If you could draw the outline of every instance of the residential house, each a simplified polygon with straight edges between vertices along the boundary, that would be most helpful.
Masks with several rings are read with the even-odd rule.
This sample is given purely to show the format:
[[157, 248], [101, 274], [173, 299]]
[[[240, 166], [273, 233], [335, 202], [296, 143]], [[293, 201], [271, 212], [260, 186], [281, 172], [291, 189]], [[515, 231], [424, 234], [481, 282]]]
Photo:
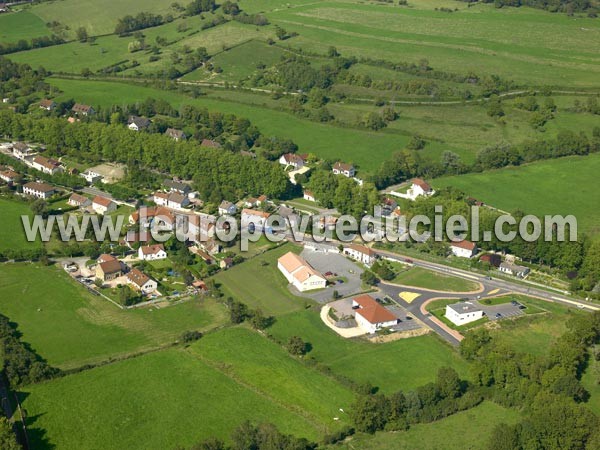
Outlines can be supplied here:
[[408, 198], [414, 200], [420, 196], [432, 196], [435, 192], [427, 182], [420, 178], [415, 178], [411, 180], [411, 186], [407, 192]]
[[234, 263], [232, 258], [228, 257], [221, 259], [219, 263], [219, 267], [222, 269], [228, 269], [232, 267]]
[[314, 202], [316, 201], [315, 197], [312, 191], [308, 190], [304, 190], [303, 193], [303, 198], [306, 200]]
[[460, 326], [481, 319], [484, 314], [482, 309], [474, 303], [468, 302], [458, 302], [460, 303], [451, 304], [446, 306], [445, 317], [457, 326]]
[[86, 116], [95, 114], [95, 110], [89, 105], [81, 104], [77, 103], [72, 107], [71, 111], [76, 114]]
[[10, 169], [0, 170], [0, 179], [10, 185], [14, 183], [19, 177], [20, 175], [16, 172]]
[[40, 105], [39, 105], [41, 109], [46, 109], [44, 110], [50, 111], [56, 108], [56, 103], [52, 100], [48, 99], [44, 99], [40, 101]]
[[128, 285], [132, 285], [136, 289], [140, 291], [144, 294], [149, 294], [155, 291], [158, 287], [157, 282], [136, 268], [133, 268], [126, 276]]
[[284, 275], [288, 281], [297, 289], [302, 292], [310, 290], [325, 288], [327, 283], [326, 278], [319, 272], [312, 267], [308, 262], [298, 255], [292, 252], [289, 252], [278, 259], [278, 268]]
[[167, 258], [167, 254], [162, 244], [155, 244], [153, 245], [141, 246], [138, 251], [138, 255], [139, 259], [146, 260], [159, 260]]
[[175, 140], [175, 141], [186, 140], [187, 138], [186, 134], [181, 130], [176, 129], [172, 128], [168, 128], [165, 133], [165, 136], [167, 136]]
[[339, 175], [343, 175], [347, 177], [351, 178], [355, 176], [355, 170], [354, 165], [341, 162], [336, 162], [333, 166], [332, 170], [334, 174]]
[[176, 218], [173, 211], [165, 207], [151, 207], [143, 206], [129, 216], [129, 223], [133, 225], [139, 224], [140, 228], [147, 228], [151, 226], [159, 227], [165, 230], [172, 230], [176, 222]]
[[366, 294], [365, 294], [352, 298], [352, 308], [355, 312], [355, 319], [359, 327], [363, 329], [366, 332], [371, 334], [384, 328], [388, 328], [394, 326], [398, 323], [398, 317], [386, 308], [378, 303], [374, 298]]
[[63, 169], [59, 161], [39, 155], [38, 155], [33, 158], [33, 160], [31, 164], [33, 168], [47, 174], [53, 175], [63, 171]]
[[96, 269], [96, 277], [104, 281], [110, 281], [123, 275], [124, 273], [124, 268], [122, 263], [118, 259], [113, 259], [97, 264]]
[[482, 255], [479, 259], [480, 262], [487, 263], [494, 267], [499, 268], [502, 262], [502, 259], [500, 255], [492, 253], [487, 253]]
[[95, 196], [92, 202], [92, 207], [94, 211], [98, 214], [103, 215], [115, 211], [117, 208], [117, 204], [110, 199], [100, 196]]
[[450, 241], [450, 249], [453, 254], [458, 257], [469, 258], [473, 257], [477, 253], [477, 249], [476, 244], [470, 241], [466, 240], [460, 241]]
[[67, 203], [71, 206], [79, 207], [81, 208], [85, 208], [91, 205], [91, 203], [92, 203], [90, 199], [82, 195], [75, 193], [73, 193], [70, 197]]
[[500, 271], [520, 278], [524, 278], [529, 274], [530, 270], [528, 267], [523, 266], [508, 262], [502, 262], [499, 267]]
[[128, 128], [131, 130], [135, 131], [139, 131], [147, 129], [151, 124], [150, 120], [146, 118], [137, 116], [130, 116], [128, 120]]
[[222, 201], [218, 208], [218, 211], [219, 215], [234, 215], [237, 211], [237, 207], [232, 203], [228, 201], [224, 200], [225, 201]]
[[89, 169], [84, 172], [80, 175], [90, 184], [93, 184], [99, 181], [102, 181], [103, 177], [101, 174], [92, 170]]
[[352, 243], [351, 244], [345, 245], [343, 249], [343, 253], [351, 257], [351, 258], [364, 264], [367, 266], [371, 266], [375, 261], [377, 257], [376, 253], [370, 248], [364, 245]]
[[258, 210], [243, 208], [241, 215], [241, 226], [243, 229], [247, 228], [251, 231], [254, 231], [255, 229], [262, 230], [266, 227], [267, 220], [270, 216], [269, 213]]
[[96, 263], [99, 264], [100, 264], [111, 261], [116, 261], [117, 259], [116, 257], [110, 254], [102, 254], [96, 259]]
[[385, 216], [389, 216], [398, 208], [398, 204], [394, 199], [387, 197], [385, 198], [384, 198], [381, 205], [382, 211], [382, 215]]
[[165, 180], [163, 184], [166, 188], [167, 188], [172, 192], [177, 192], [181, 194], [188, 195], [191, 191], [192, 190], [190, 185], [186, 183], [180, 181], [174, 180]]
[[201, 146], [212, 148], [221, 148], [221, 144], [213, 140], [207, 139], [203, 139], [201, 142]]
[[178, 192], [171, 192], [167, 193], [163, 192], [156, 192], [153, 196], [153, 201], [159, 206], [164, 206], [170, 208], [177, 209], [181, 209], [186, 206], [190, 204], [189, 198], [185, 195]]
[[301, 155], [296, 154], [292, 153], [286, 153], [279, 158], [279, 163], [285, 166], [291, 166], [295, 170], [302, 168], [305, 164], [305, 158]]
[[12, 147], [13, 155], [17, 158], [21, 160], [25, 160], [26, 157], [30, 156], [36, 152], [32, 149], [26, 144], [22, 142], [17, 142], [12, 145]]
[[29, 182], [23, 186], [23, 195], [31, 196], [43, 199], [47, 199], [56, 193], [56, 189], [52, 186], [48, 184], [44, 183], [34, 182]]

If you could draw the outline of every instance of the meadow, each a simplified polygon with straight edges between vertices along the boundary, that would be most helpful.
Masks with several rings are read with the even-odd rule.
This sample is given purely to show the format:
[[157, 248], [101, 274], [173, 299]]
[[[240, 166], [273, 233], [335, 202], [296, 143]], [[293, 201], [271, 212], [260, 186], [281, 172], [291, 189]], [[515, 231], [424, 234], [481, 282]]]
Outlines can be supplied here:
[[12, 249], [29, 249], [38, 247], [42, 244], [40, 241], [34, 242], [27, 241], [20, 216], [27, 215], [31, 217], [32, 213], [28, 203], [0, 198], [0, 209], [2, 213], [0, 216], [0, 226], [2, 230], [2, 239], [0, 239], [0, 251]]
[[600, 154], [592, 154], [587, 156], [563, 158], [538, 162], [516, 167], [511, 167], [479, 173], [440, 178], [432, 181], [432, 185], [436, 188], [450, 186], [460, 189], [469, 195], [494, 207], [509, 211], [521, 210], [529, 214], [541, 215], [556, 214], [564, 215], [571, 214], [578, 219], [578, 231], [597, 236], [600, 232], [600, 218], [599, 211], [591, 205], [600, 205], [600, 191], [596, 188], [598, 176], [600, 172]]
[[467, 364], [449, 346], [433, 335], [402, 339], [382, 344], [375, 344], [362, 339], [346, 339], [342, 338], [323, 324], [317, 311], [307, 310], [277, 317], [276, 323], [267, 331], [279, 342], [286, 343], [290, 337], [295, 335], [310, 343], [312, 348], [307, 357], [317, 363], [327, 368], [332, 374], [361, 383], [368, 382], [380, 388], [381, 392], [390, 393], [400, 390], [410, 390], [434, 380], [438, 369], [444, 366], [454, 367], [464, 377], [468, 376]]
[[21, 11], [9, 14], [0, 14], [0, 43], [15, 43], [22, 39], [29, 40], [33, 38], [51, 35], [51, 31], [46, 26], [45, 22], [35, 15], [27, 11]]
[[23, 336], [23, 340], [52, 365], [65, 369], [69, 369], [155, 348], [172, 343], [186, 330], [208, 330], [225, 323], [226, 312], [223, 306], [210, 299], [193, 301], [160, 309], [148, 308], [125, 311], [119, 309], [101, 297], [91, 295], [85, 288], [74, 281], [62, 270], [56, 267], [44, 267], [38, 264], [4, 264], [0, 269], [0, 311], [14, 322]]
[[[297, 406], [280, 404], [253, 386], [239, 381], [182, 349], [176, 348], [152, 353], [25, 388], [21, 394], [23, 406], [28, 412], [28, 427], [33, 449], [74, 448], [89, 450], [101, 448], [138, 448], [162, 450], [180, 445], [190, 446], [198, 441], [214, 436], [227, 439], [232, 430], [246, 420], [274, 423], [282, 432], [318, 439], [320, 434], [315, 425], [302, 415], [303, 410]], [[299, 363], [289, 375], [290, 379], [304, 376], [303, 368]]]
[[392, 283], [420, 287], [433, 290], [452, 292], [468, 292], [477, 290], [479, 287], [478, 283], [456, 277], [448, 276], [417, 267], [413, 267], [406, 269], [406, 265], [397, 264], [393, 264], [394, 268], [398, 272], [394, 279], [391, 280]]

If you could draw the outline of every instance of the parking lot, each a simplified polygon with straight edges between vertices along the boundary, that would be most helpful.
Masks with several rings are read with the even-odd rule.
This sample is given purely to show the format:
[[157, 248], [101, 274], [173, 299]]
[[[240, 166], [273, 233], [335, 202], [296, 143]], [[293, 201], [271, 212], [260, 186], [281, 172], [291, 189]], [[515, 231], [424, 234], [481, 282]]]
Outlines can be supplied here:
[[477, 304], [483, 311], [487, 317], [491, 320], [497, 320], [510, 317], [514, 317], [519, 316], [524, 314], [524, 311], [520, 308], [519, 304], [515, 305], [514, 306], [511, 302], [498, 305], [486, 305], [481, 302], [472, 302]]

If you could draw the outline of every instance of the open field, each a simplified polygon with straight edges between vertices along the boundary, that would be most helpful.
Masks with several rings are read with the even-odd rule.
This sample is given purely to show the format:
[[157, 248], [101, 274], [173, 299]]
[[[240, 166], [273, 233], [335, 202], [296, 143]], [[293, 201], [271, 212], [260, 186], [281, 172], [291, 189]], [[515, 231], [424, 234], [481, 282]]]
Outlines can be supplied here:
[[0, 198], [0, 208], [3, 212], [0, 216], [0, 226], [2, 230], [2, 239], [0, 239], [0, 252], [9, 249], [20, 249], [35, 248], [40, 246], [41, 242], [28, 242], [26, 238], [21, 219], [22, 215], [32, 215], [29, 204]]
[[264, 313], [278, 315], [303, 309], [309, 300], [294, 296], [288, 289], [288, 282], [277, 267], [277, 258], [290, 251], [300, 252], [301, 248], [286, 243], [279, 248], [272, 250], [225, 271], [218, 273], [214, 278], [226, 296], [230, 296], [246, 304], [251, 308], [261, 308]]
[[22, 39], [29, 40], [38, 37], [52, 35], [51, 31], [46, 26], [45, 22], [35, 15], [26, 11], [22, 11], [9, 14], [0, 14], [0, 43], [15, 43]]
[[432, 335], [398, 340], [383, 344], [374, 344], [361, 339], [349, 340], [342, 338], [323, 324], [317, 312], [313, 311], [303, 311], [278, 317], [276, 323], [267, 331], [275, 338], [284, 343], [292, 336], [296, 335], [312, 345], [312, 350], [307, 357], [329, 368], [333, 374], [351, 379], [356, 382], [369, 382], [378, 387], [384, 392], [389, 393], [399, 390], [410, 390], [434, 380], [438, 369], [444, 366], [453, 366], [464, 378], [468, 375], [467, 365], [451, 348]]
[[224, 323], [226, 313], [224, 307], [211, 300], [197, 300], [161, 309], [151, 308], [122, 311], [104, 299], [90, 294], [81, 286], [77, 284], [61, 269], [30, 264], [5, 264], [0, 267], [0, 311], [15, 322], [25, 341], [52, 365], [67, 369], [146, 349], [154, 348], [174, 341], [186, 330], [206, 330]]
[[[338, 423], [332, 419], [339, 416], [339, 408], [348, 409], [354, 399], [354, 395], [351, 391], [332, 379], [290, 357], [287, 351], [254, 331], [242, 328], [231, 328], [204, 337], [190, 348], [190, 352], [208, 364], [221, 370], [225, 375], [238, 381], [243, 385], [250, 385], [267, 397], [272, 398], [275, 403], [293, 406], [298, 413], [310, 421], [322, 426], [324, 430], [338, 427]], [[340, 424], [349, 424], [348, 418], [342, 415]]]
[[[344, 55], [357, 55], [416, 63], [426, 57], [434, 68], [461, 73], [473, 72], [477, 74], [492, 73], [521, 82], [536, 84], [544, 83], [565, 86], [593, 86], [600, 70], [597, 56], [591, 49], [600, 42], [600, 25], [592, 19], [576, 18], [525, 8], [511, 8], [497, 9], [490, 5], [470, 5], [460, 2], [446, 1], [420, 2], [406, 7], [384, 4], [359, 4], [355, 2], [337, 2], [326, 1], [288, 8], [274, 8], [267, 15], [271, 21], [299, 34], [289, 45], [313, 51], [323, 51], [322, 42], [336, 46]], [[451, 13], [433, 10], [442, 6], [458, 10]]]
[[432, 423], [413, 425], [408, 431], [393, 433], [378, 432], [373, 436], [360, 434], [356, 436], [346, 444], [339, 445], [331, 448], [339, 449], [386, 450], [392, 448], [396, 450], [410, 450], [418, 448], [424, 450], [458, 450], [486, 448], [494, 426], [499, 423], [515, 424], [518, 420], [518, 413], [491, 402], [486, 401], [475, 408], [462, 412]]
[[391, 282], [393, 283], [419, 287], [433, 290], [437, 290], [451, 292], [468, 292], [477, 290], [479, 286], [477, 283], [456, 277], [448, 276], [417, 267], [413, 267], [406, 269], [406, 266], [401, 264], [393, 264], [394, 269], [400, 271]]
[[433, 187], [438, 188], [448, 186], [459, 188], [467, 194], [495, 207], [509, 211], [522, 210], [529, 214], [544, 215], [548, 214], [573, 215], [577, 218], [579, 231], [595, 235], [600, 234], [600, 215], [597, 209], [590, 206], [600, 204], [600, 190], [596, 189], [598, 173], [600, 173], [600, 154], [592, 154], [587, 156], [563, 158], [538, 162], [518, 167], [512, 167], [480, 173], [441, 178], [433, 181]]
[[170, 449], [182, 444], [188, 447], [200, 440], [213, 436], [227, 439], [231, 431], [245, 420], [274, 423], [283, 432], [317, 439], [320, 435], [313, 425], [290, 405], [279, 405], [252, 387], [238, 382], [181, 349], [168, 349], [25, 388], [22, 394], [24, 408], [28, 411], [28, 427], [33, 449], [73, 449], [90, 450], [102, 448], [123, 449]]

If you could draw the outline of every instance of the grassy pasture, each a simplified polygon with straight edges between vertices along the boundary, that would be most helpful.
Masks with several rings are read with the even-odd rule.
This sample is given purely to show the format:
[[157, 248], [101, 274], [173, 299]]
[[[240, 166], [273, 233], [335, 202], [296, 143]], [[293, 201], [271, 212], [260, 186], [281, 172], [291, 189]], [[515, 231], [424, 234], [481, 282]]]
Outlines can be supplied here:
[[393, 283], [420, 287], [428, 289], [452, 292], [464, 292], [473, 291], [478, 289], [478, 284], [461, 278], [443, 275], [424, 269], [417, 267], [412, 267], [407, 270], [405, 265], [397, 264], [393, 264], [395, 270], [400, 270], [396, 276], [391, 282]]
[[76, 283], [61, 269], [30, 264], [7, 264], [0, 266], [0, 311], [16, 323], [26, 342], [51, 364], [66, 369], [97, 362], [116, 356], [155, 347], [175, 341], [184, 330], [206, 330], [224, 323], [226, 313], [223, 307], [211, 300], [193, 301], [161, 309], [152, 308], [122, 311], [104, 299], [92, 295]]
[[435, 379], [438, 369], [443, 366], [452, 366], [464, 377], [468, 375], [467, 364], [446, 345], [433, 335], [404, 339], [382, 344], [373, 344], [361, 339], [350, 340], [342, 338], [323, 324], [317, 312], [313, 311], [302, 311], [278, 317], [276, 323], [267, 331], [277, 340], [284, 343], [292, 336], [296, 335], [313, 345], [308, 357], [329, 368], [333, 374], [345, 377], [357, 382], [369, 382], [378, 387], [384, 392], [389, 393], [399, 390], [411, 390]]
[[21, 219], [22, 214], [31, 216], [31, 211], [27, 203], [0, 198], [0, 209], [2, 213], [0, 216], [0, 226], [2, 230], [2, 239], [0, 239], [0, 252], [9, 249], [20, 249], [35, 248], [42, 244], [39, 241], [35, 242], [28, 242], [26, 238]]
[[168, 349], [25, 388], [22, 394], [24, 408], [28, 410], [28, 427], [32, 448], [45, 449], [49, 448], [89, 450], [103, 448], [155, 449], [160, 450], [183, 445], [187, 448], [196, 442], [212, 436], [227, 439], [231, 431], [245, 420], [274, 423], [283, 432], [318, 439], [319, 433], [311, 423], [292, 408], [272, 401], [262, 393], [233, 379], [181, 349]]
[[7, 14], [0, 14], [0, 43], [15, 43], [22, 39], [29, 41], [32, 38], [50, 35], [51, 31], [46, 26], [45, 22], [35, 15], [27, 11], [20, 11]]
[[600, 233], [600, 216], [598, 210], [590, 206], [600, 204], [600, 192], [597, 188], [597, 177], [600, 172], [600, 154], [592, 154], [587, 156], [563, 158], [538, 162], [518, 167], [512, 167], [480, 173], [441, 178], [432, 181], [435, 188], [451, 186], [461, 189], [469, 195], [500, 209], [511, 211], [519, 209], [531, 214], [544, 215], [548, 214], [573, 215], [578, 219], [579, 232], [586, 232], [593, 235]]
[[396, 450], [409, 450], [417, 448], [424, 450], [454, 450], [477, 449], [485, 448], [495, 425], [502, 422], [509, 424], [517, 423], [519, 415], [516, 411], [503, 407], [491, 402], [486, 401], [476, 407], [429, 424], [419, 424], [412, 426], [408, 431], [395, 433], [378, 432], [373, 436], [359, 434], [346, 444], [342, 444], [331, 448], [347, 450], [359, 448], [365, 450], [386, 450], [392, 448]]
[[[496, 10], [492, 5], [476, 5], [470, 8], [462, 2], [431, 2], [416, 4], [409, 8], [378, 4], [362, 4], [347, 2], [320, 2], [292, 8], [275, 10], [267, 15], [272, 21], [300, 34], [291, 45], [314, 51], [322, 51], [322, 41], [335, 46], [344, 54], [416, 62], [426, 57], [435, 68], [457, 72], [493, 73], [522, 82], [537, 84], [543, 83], [567, 86], [593, 86], [599, 72], [597, 55], [591, 50], [600, 40], [600, 26], [593, 19], [575, 18], [525, 8]], [[460, 10], [452, 13], [433, 11], [434, 7], [449, 3]]]

